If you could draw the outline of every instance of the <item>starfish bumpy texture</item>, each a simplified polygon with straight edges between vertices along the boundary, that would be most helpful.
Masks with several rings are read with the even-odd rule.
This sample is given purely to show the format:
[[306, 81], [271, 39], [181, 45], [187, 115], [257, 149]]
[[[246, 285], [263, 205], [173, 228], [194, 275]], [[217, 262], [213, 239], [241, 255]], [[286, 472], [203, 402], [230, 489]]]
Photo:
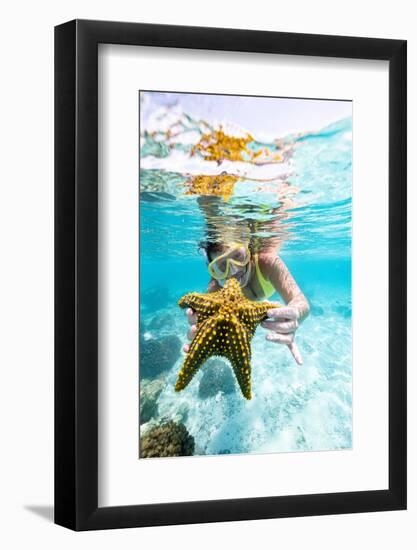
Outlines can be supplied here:
[[202, 294], [193, 292], [187, 294], [180, 299], [179, 306], [183, 308], [188, 307], [192, 308], [198, 315], [197, 331], [178, 376], [175, 387], [175, 391], [181, 391], [187, 386], [200, 367], [212, 356], [219, 356], [224, 357], [230, 361], [243, 396], [247, 399], [251, 399], [251, 349], [250, 345], [258, 324], [267, 318], [267, 311], [278, 306], [268, 302], [253, 302], [244, 297], [240, 286], [236, 279], [229, 279], [223, 289], [212, 293]]

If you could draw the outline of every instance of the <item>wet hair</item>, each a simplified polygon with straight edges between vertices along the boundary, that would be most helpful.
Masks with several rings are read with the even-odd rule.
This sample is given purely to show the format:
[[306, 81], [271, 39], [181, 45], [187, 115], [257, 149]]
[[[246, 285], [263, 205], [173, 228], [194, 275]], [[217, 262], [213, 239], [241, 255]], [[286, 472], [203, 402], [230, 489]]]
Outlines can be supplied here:
[[[199, 245], [199, 250], [203, 252], [207, 258], [208, 262], [212, 261], [212, 254], [216, 252], [221, 252], [227, 247], [226, 243], [209, 241], [201, 241]], [[248, 246], [250, 252], [252, 255], [252, 248], [251, 243]]]
[[219, 242], [206, 241], [202, 241], [199, 245], [199, 250], [205, 253], [206, 257], [209, 262], [212, 260], [212, 254], [223, 250], [225, 246], [223, 243]]

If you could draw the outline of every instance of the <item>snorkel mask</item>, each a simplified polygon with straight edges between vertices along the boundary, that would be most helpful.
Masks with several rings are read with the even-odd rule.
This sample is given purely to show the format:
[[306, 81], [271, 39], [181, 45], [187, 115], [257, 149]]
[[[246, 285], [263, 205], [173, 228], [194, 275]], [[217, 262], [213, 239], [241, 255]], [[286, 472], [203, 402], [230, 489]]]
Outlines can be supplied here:
[[211, 276], [218, 281], [221, 281], [238, 272], [240, 268], [247, 266], [250, 260], [250, 251], [248, 246], [244, 244], [233, 242], [226, 252], [217, 257], [208, 264], [208, 270]]

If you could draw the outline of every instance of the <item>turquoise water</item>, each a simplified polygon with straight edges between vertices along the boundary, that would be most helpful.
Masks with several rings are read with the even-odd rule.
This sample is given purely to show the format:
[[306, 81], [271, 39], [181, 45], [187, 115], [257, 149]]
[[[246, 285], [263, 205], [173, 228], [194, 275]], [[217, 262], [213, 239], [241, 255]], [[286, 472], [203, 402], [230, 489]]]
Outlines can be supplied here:
[[[351, 298], [351, 184], [352, 180], [351, 119], [346, 118], [315, 132], [287, 136], [278, 143], [253, 143], [253, 147], [287, 151], [280, 166], [273, 165], [251, 166], [250, 174], [236, 181], [231, 198], [185, 195], [190, 174], [242, 174], [242, 162], [229, 161], [219, 164], [202, 159], [190, 159], [190, 149], [205, 129], [189, 116], [185, 121], [182, 113], [179, 135], [188, 137], [171, 144], [169, 135], [142, 136], [140, 190], [140, 328], [141, 434], [162, 420], [172, 419], [184, 424], [195, 441], [195, 454], [213, 454], [312, 451], [350, 448], [352, 443]], [[217, 238], [223, 233], [244, 238], [249, 236], [259, 249], [279, 243], [279, 253], [309, 301], [312, 310], [295, 335], [304, 363], [301, 367], [297, 365], [286, 347], [266, 341], [264, 328], [259, 327], [252, 342], [252, 400], [248, 401], [242, 397], [226, 359], [210, 359], [182, 392], [176, 393], [173, 388], [185, 354], [178, 349], [187, 341], [188, 323], [184, 312], [176, 305], [179, 298], [189, 291], [205, 292], [209, 278], [205, 261], [198, 244], [208, 238]]]

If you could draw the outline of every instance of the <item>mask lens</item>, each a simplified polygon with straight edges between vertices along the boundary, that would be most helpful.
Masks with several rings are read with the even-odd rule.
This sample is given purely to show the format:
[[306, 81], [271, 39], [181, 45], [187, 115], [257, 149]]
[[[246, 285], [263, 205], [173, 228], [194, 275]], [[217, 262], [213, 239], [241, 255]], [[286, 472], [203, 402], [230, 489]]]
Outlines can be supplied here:
[[232, 268], [234, 273], [237, 271], [234, 266], [243, 267], [249, 263], [250, 255], [248, 248], [243, 245], [237, 245], [216, 258], [211, 262], [209, 264], [208, 269], [213, 278], [218, 279], [216, 280], [227, 278]]
[[209, 270], [212, 276], [217, 279], [221, 279], [226, 277], [227, 275], [228, 267], [228, 263], [227, 261], [223, 262], [218, 262], [215, 260], [209, 264]]
[[239, 249], [234, 251], [230, 256], [230, 261], [234, 264], [240, 266], [246, 266], [249, 261], [249, 254], [246, 248], [241, 248]]

